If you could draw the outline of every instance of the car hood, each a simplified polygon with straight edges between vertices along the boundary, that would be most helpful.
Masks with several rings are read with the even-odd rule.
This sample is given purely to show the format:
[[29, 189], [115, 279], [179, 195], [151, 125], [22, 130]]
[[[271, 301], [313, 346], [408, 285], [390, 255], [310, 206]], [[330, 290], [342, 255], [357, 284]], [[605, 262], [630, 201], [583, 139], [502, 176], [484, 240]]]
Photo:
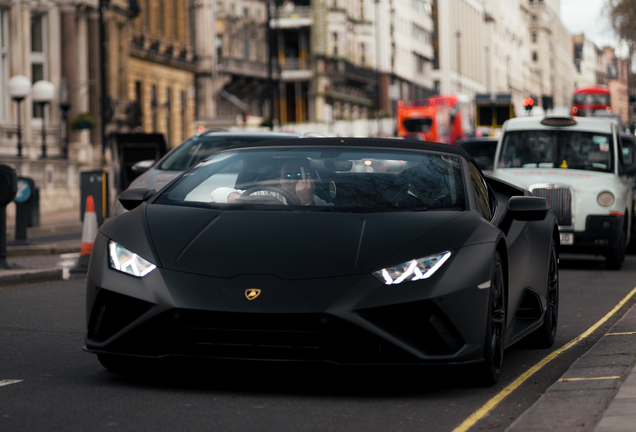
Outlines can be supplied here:
[[607, 173], [581, 170], [545, 168], [524, 168], [522, 169], [498, 169], [493, 171], [492, 176], [526, 189], [531, 189], [532, 186], [540, 184], [546, 184], [568, 186], [575, 190], [592, 191], [604, 189], [616, 181], [616, 176], [611, 173]]
[[488, 224], [474, 212], [446, 211], [433, 211], [367, 214], [303, 211], [221, 211], [189, 207], [142, 204], [142, 206], [117, 218], [102, 229], [103, 233], [125, 247], [140, 254], [153, 251], [144, 258], [153, 259], [163, 268], [197, 274], [228, 278], [244, 274], [271, 274], [283, 279], [300, 279], [341, 276], [366, 273], [413, 259], [457, 248], [463, 245], [493, 240], [493, 230], [478, 229], [480, 224]]

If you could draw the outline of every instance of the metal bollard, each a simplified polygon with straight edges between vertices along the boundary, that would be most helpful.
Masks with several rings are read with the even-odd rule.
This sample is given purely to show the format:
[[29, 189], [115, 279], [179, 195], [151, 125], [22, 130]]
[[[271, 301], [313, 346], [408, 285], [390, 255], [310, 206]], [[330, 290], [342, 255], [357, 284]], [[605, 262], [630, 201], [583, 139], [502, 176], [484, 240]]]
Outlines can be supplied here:
[[6, 217], [6, 207], [14, 198], [17, 192], [17, 177], [15, 169], [10, 166], [0, 164], [0, 269], [9, 269], [13, 267], [6, 261], [7, 252]]

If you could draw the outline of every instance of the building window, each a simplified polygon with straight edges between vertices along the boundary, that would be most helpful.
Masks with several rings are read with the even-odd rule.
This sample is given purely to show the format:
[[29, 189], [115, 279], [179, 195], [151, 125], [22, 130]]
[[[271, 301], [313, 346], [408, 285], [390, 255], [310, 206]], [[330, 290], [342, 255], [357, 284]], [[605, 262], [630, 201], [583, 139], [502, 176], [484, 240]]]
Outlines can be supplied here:
[[181, 115], [182, 135], [181, 139], [182, 141], [189, 135], [188, 133], [188, 129], [186, 123], [186, 114], [187, 106], [186, 95], [185, 91], [181, 91], [180, 95], [181, 97], [181, 107], [180, 105], [181, 111]]
[[172, 27], [172, 39], [177, 40], [178, 36], [178, 22], [179, 16], [178, 12], [179, 6], [179, 0], [173, 0], [172, 5], [172, 17], [171, 21]]
[[171, 89], [167, 87], [166, 94], [166, 101], [165, 105], [166, 113], [166, 143], [169, 149], [171, 147], [172, 123], [171, 109], [172, 99]]
[[419, 42], [427, 44], [431, 42], [431, 34], [426, 30], [420, 26], [414, 23], [413, 24], [413, 38]]
[[250, 42], [246, 40], [245, 40], [243, 44], [243, 58], [245, 59], [249, 59], [250, 57]]
[[537, 33], [535, 32], [531, 32], [531, 39], [532, 43], [536, 43], [537, 41]]
[[[30, 55], [31, 65], [31, 79], [32, 83], [36, 83], [37, 81], [47, 79], [46, 44], [46, 35], [47, 31], [46, 22], [46, 14], [32, 12], [30, 18], [31, 42], [31, 51]], [[33, 102], [32, 108], [33, 118], [43, 118], [43, 107], [41, 103]]]
[[332, 34], [333, 45], [332, 54], [335, 57], [339, 56], [338, 55], [338, 33], [335, 32], [333, 33]]
[[248, 19], [249, 17], [249, 9], [247, 8], [243, 8], [243, 17], [244, 19]]
[[360, 43], [360, 62], [363, 67], [366, 63], [366, 47], [365, 43]]
[[419, 74], [423, 74], [425, 70], [425, 66], [426, 60], [423, 56], [417, 54], [413, 54], [415, 55], [416, 67], [416, 72]]
[[150, 0], [145, 0], [145, 4], [142, 6], [143, 10], [144, 18], [144, 26], [146, 31], [149, 32], [150, 26], [150, 3], [149, 5]]
[[536, 51], [535, 51], [533, 52], [532, 53], [532, 59], [535, 63], [538, 59], [538, 55]]
[[537, 15], [533, 14], [531, 17], [531, 19], [534, 23], [535, 22], [537, 21]]
[[158, 126], [157, 110], [158, 106], [157, 95], [157, 86], [153, 84], [151, 88], [151, 97], [152, 119], [152, 132], [157, 132]]
[[9, 10], [5, 8], [0, 8], [0, 122], [8, 120], [9, 105], [8, 107], [9, 98], [7, 92], [8, 78], [8, 22]]
[[217, 63], [223, 56], [223, 40], [221, 35], [217, 35], [215, 39], [216, 52], [217, 56]]
[[364, 6], [365, 0], [360, 0], [359, 5], [360, 3], [360, 19], [363, 20], [364, 20], [365, 14]]
[[165, 31], [164, 24], [165, 17], [164, 8], [164, 0], [158, 0], [158, 5], [157, 9], [158, 13], [158, 31], [163, 35]]

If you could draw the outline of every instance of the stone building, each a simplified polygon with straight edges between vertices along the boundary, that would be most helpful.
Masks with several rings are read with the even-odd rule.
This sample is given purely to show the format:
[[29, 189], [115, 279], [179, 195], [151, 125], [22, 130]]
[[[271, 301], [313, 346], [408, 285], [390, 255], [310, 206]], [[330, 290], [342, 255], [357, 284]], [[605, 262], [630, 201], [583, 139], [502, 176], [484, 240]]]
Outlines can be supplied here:
[[572, 35], [572, 40], [573, 56], [575, 68], [575, 86], [590, 85], [605, 85], [607, 81], [607, 56], [603, 49], [599, 48], [591, 41], [585, 38], [584, 34]]
[[560, 0], [527, 0], [529, 8], [529, 29], [531, 36], [536, 35], [537, 43], [532, 46], [531, 55], [531, 64], [540, 77], [540, 94], [553, 96], [554, 106], [569, 107], [574, 86], [574, 67], [572, 59], [572, 41], [571, 36], [565, 28], [560, 17]]
[[[79, 113], [92, 111], [93, 117], [99, 116], [92, 108], [99, 100], [98, 51], [99, 31], [96, 1], [87, 0], [82, 2], [13, 0], [0, 2], [0, 30], [2, 43], [0, 49], [0, 163], [12, 165], [19, 175], [33, 178], [40, 191], [40, 207], [44, 212], [54, 209], [75, 208], [79, 207], [79, 171], [98, 167], [101, 153], [99, 144], [91, 140], [90, 129], [73, 130], [69, 126]], [[10, 78], [17, 75], [26, 76], [33, 84], [41, 80], [50, 81], [55, 89], [54, 99], [44, 105], [34, 102], [29, 94], [20, 105], [22, 155], [18, 158], [18, 104], [9, 97], [7, 84]]]
[[133, 19], [131, 27], [112, 23], [107, 36], [109, 53], [108, 91], [115, 112], [109, 126], [112, 131], [160, 132], [165, 136], [168, 147], [174, 147], [195, 132], [192, 125], [195, 119], [195, 78], [197, 70], [197, 63], [194, 58], [194, 48], [191, 22], [203, 3], [179, 0], [137, 0], [139, 12]]
[[603, 49], [604, 63], [607, 65], [606, 70], [606, 83], [610, 90], [611, 104], [613, 112], [618, 113], [621, 117], [623, 124], [633, 123], [633, 116], [630, 118], [629, 103], [629, 60], [617, 57], [614, 47], [605, 46]]

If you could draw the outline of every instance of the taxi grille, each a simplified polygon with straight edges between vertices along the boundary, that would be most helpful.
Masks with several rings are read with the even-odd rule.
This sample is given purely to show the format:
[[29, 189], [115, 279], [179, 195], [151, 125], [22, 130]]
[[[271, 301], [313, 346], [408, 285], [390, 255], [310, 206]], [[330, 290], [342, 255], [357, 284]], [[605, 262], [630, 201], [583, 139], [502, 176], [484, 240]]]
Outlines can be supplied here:
[[572, 218], [572, 197], [571, 190], [566, 187], [556, 187], [554, 188], [535, 188], [531, 190], [534, 195], [540, 197], [544, 197], [550, 204], [553, 212], [557, 218], [559, 226], [563, 226], [568, 227], [573, 225]]

